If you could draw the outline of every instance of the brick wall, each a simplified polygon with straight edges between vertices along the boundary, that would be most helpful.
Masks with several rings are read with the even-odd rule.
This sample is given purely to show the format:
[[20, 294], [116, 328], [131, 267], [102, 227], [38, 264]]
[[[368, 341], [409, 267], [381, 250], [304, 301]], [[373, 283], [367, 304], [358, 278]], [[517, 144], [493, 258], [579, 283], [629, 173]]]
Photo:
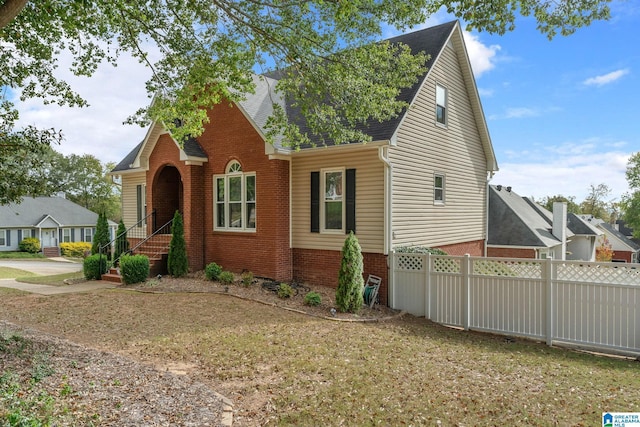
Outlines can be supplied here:
[[[292, 278], [292, 256], [289, 247], [289, 161], [271, 160], [265, 154], [265, 143], [237, 107], [224, 103], [215, 107], [210, 114], [211, 122], [205, 125], [205, 132], [197, 140], [208, 156], [208, 161], [200, 165], [187, 165], [179, 159], [179, 150], [169, 135], [162, 135], [157, 142], [149, 159], [149, 170], [147, 174], [147, 190], [148, 212], [155, 208], [165, 216], [170, 212], [171, 218], [177, 208], [183, 213], [186, 242], [190, 269], [194, 271], [201, 270], [210, 262], [215, 261], [227, 270], [238, 272], [245, 270], [252, 271], [255, 275], [284, 281]], [[227, 165], [232, 159], [240, 162], [243, 172], [256, 172], [256, 232], [236, 232], [214, 231], [214, 195], [213, 176], [225, 173]]]
[[487, 256], [490, 257], [520, 258], [536, 259], [536, 253], [534, 249], [512, 248], [497, 248], [487, 247]]
[[[293, 248], [293, 278], [298, 282], [324, 286], [337, 287], [341, 260], [341, 252], [337, 251], [305, 249]], [[381, 304], [387, 305], [388, 285], [388, 277], [387, 256], [382, 254], [370, 253], [363, 253], [363, 274], [365, 281], [369, 274], [373, 274], [382, 278], [382, 284], [379, 292]]]
[[484, 252], [484, 240], [480, 240], [474, 241], [460, 243], [449, 245], [437, 247], [444, 251], [449, 255], [460, 256], [467, 254], [474, 256], [483, 256]]

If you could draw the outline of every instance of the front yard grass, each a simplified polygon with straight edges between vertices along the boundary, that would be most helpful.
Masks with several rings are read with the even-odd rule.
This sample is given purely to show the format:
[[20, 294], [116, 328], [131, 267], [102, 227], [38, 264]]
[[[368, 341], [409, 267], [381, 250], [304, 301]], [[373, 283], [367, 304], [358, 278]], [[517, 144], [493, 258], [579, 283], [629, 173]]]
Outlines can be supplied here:
[[605, 357], [548, 347], [541, 343], [450, 329], [410, 316], [382, 323], [348, 323], [327, 321], [220, 294], [154, 294], [112, 290], [99, 292], [46, 297], [4, 294], [0, 319], [48, 332], [95, 348], [122, 353], [167, 371], [176, 367], [231, 399], [235, 405], [234, 426], [283, 425], [362, 426], [385, 425], [510, 425], [600, 425], [602, 411], [640, 412], [640, 364], [634, 360]]
[[0, 267], [0, 279], [14, 278], [23, 277], [31, 277], [36, 276], [38, 274], [27, 271], [10, 267], [6, 267], [2, 266], [4, 267]]

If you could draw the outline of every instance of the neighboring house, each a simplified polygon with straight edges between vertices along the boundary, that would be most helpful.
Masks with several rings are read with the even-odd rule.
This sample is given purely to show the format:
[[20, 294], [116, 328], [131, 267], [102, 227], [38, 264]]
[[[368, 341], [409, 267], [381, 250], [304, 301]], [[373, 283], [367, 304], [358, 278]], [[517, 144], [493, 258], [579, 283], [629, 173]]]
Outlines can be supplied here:
[[629, 238], [619, 231], [617, 225], [610, 224], [599, 218], [594, 217], [591, 215], [582, 215], [584, 220], [594, 225], [602, 231], [603, 235], [598, 238], [598, 246], [603, 245], [605, 236], [614, 252], [613, 254], [612, 261], [617, 262], [637, 263], [640, 262], [640, 245]]
[[519, 196], [511, 188], [498, 185], [489, 185], [489, 210], [487, 256], [498, 257], [533, 258], [537, 259], [546, 258], [591, 261], [595, 261], [597, 239], [601, 232], [579, 216], [566, 211], [566, 204], [555, 203], [553, 213], [528, 198]]
[[[0, 206], [0, 251], [18, 251], [20, 241], [27, 237], [35, 237], [39, 239], [43, 252], [47, 256], [60, 256], [59, 244], [63, 242], [92, 242], [98, 218], [97, 214], [62, 197], [25, 197], [19, 205], [14, 203]], [[109, 220], [110, 234], [114, 235], [117, 224]]]
[[111, 174], [122, 178], [123, 218], [126, 226], [153, 231], [171, 219], [177, 209], [183, 214], [190, 269], [197, 270], [214, 261], [231, 271], [249, 270], [258, 276], [336, 286], [345, 234], [355, 231], [364, 255], [364, 273], [382, 276], [385, 289], [388, 282], [387, 254], [396, 246], [419, 245], [441, 248], [451, 254], [484, 255], [487, 177], [498, 169], [459, 23], [452, 22], [390, 39], [407, 44], [414, 52], [423, 51], [430, 54], [429, 71], [412, 87], [399, 94], [411, 106], [397, 118], [383, 123], [371, 122], [365, 128], [373, 140], [366, 144], [347, 144], [295, 150], [265, 143], [264, 124], [276, 101], [293, 114], [273, 89], [277, 81], [269, 77], [256, 77], [256, 93], [233, 105], [221, 103], [208, 112], [210, 120], [201, 136], [187, 141], [182, 149], [160, 123], [153, 123], [143, 141], [117, 165]]

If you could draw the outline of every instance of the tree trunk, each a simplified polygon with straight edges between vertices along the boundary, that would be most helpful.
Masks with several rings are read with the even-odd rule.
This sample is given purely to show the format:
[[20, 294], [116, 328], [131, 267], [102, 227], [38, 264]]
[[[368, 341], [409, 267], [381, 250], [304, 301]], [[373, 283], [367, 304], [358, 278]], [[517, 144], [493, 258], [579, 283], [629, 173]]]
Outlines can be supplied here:
[[2, 29], [8, 25], [21, 11], [25, 6], [28, 0], [5, 0], [0, 6], [0, 29]]

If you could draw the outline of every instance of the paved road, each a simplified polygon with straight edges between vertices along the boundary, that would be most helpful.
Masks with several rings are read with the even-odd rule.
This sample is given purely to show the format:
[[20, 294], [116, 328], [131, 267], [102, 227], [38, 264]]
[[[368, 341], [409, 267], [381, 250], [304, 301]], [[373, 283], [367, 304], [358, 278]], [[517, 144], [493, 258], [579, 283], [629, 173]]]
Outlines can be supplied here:
[[[88, 291], [116, 287], [114, 283], [103, 281], [92, 281], [65, 286], [54, 286], [24, 283], [15, 281], [14, 279], [0, 279], [0, 287], [10, 288], [45, 295], [50, 295]], [[61, 259], [56, 261], [16, 260], [0, 260], [0, 267], [10, 267], [28, 271], [42, 275], [52, 275], [68, 273], [82, 270], [82, 264]]]

